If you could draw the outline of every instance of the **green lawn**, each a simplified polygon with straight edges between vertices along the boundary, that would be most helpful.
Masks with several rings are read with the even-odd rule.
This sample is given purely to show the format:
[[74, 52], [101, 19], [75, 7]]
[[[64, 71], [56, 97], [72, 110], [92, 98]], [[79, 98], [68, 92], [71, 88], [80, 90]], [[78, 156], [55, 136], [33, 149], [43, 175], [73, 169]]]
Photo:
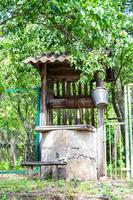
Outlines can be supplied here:
[[2, 200], [13, 199], [17, 200], [18, 199], [29, 199], [28, 195], [30, 195], [30, 199], [36, 199], [34, 200], [45, 199], [50, 199], [51, 195], [56, 195], [54, 194], [64, 197], [64, 195], [66, 199], [69, 199], [74, 200], [76, 196], [84, 195], [87, 196], [102, 196], [104, 195], [109, 197], [113, 200], [130, 199], [128, 200], [133, 199], [133, 181], [127, 182], [128, 181], [118, 182], [105, 181], [89, 182], [80, 182], [75, 180], [69, 181], [60, 180], [56, 181], [48, 180], [38, 180], [40, 179], [30, 181], [26, 178], [22, 178], [18, 177], [20, 178], [1, 178], [0, 181], [0, 199]]

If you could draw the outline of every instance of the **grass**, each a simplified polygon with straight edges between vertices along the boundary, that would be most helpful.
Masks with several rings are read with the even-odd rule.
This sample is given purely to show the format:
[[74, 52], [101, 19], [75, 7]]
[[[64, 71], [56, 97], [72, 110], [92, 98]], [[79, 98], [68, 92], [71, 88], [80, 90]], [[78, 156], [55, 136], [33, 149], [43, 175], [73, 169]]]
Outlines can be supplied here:
[[1, 181], [0, 182], [0, 193], [15, 192], [32, 192], [34, 190], [39, 188], [40, 189], [44, 189], [46, 187], [51, 185], [52, 183], [52, 181], [50, 180], [45, 181], [39, 180], [35, 180], [31, 181], [26, 178], [22, 178], [24, 179], [4, 179]]
[[[3, 178], [5, 179], [0, 179], [0, 194], [1, 200], [5, 200], [10, 199], [7, 197], [9, 193], [17, 193], [15, 194], [21, 193], [38, 192], [47, 190], [54, 191], [52, 190], [57, 191], [58, 194], [62, 194], [70, 197], [71, 195], [71, 199], [74, 199], [75, 194], [96, 195], [105, 195], [109, 196], [112, 200], [117, 200], [128, 199], [127, 196], [129, 195], [133, 197], [133, 181], [127, 182], [110, 182], [112, 181], [101, 182], [95, 181], [97, 182], [80, 182], [76, 180], [67, 181], [61, 180], [54, 181], [52, 180], [38, 180], [40, 179], [30, 181], [26, 178], [17, 178], [13, 179], [11, 178], [7, 179]], [[39, 198], [40, 197], [36, 198], [39, 199]]]

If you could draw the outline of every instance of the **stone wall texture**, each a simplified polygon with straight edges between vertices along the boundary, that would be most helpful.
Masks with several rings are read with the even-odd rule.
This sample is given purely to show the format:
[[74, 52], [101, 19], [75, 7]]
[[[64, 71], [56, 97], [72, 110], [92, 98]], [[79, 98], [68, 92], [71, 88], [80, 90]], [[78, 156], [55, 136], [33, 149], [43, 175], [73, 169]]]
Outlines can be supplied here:
[[[41, 161], [53, 161], [51, 160], [67, 161], [67, 165], [65, 166], [60, 166], [58, 170], [58, 177], [61, 178], [68, 179], [89, 180], [96, 180], [97, 178], [97, 136], [96, 131], [94, 132], [83, 131], [69, 130], [56, 130], [54, 131], [50, 131], [46, 133], [42, 134], [40, 147], [41, 153]], [[51, 173], [51, 170], [54, 174], [54, 167], [42, 167], [42, 170], [44, 177], [50, 173]]]

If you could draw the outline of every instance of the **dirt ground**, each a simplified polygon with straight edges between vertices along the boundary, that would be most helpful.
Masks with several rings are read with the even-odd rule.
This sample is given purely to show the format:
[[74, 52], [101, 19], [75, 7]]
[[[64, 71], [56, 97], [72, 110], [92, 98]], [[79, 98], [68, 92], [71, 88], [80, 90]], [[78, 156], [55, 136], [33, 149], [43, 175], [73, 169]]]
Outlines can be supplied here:
[[96, 199], [94, 200], [100, 199], [109, 200], [107, 199], [114, 200], [133, 200], [133, 181], [121, 180], [105, 180], [99, 181], [81, 182], [77, 180], [66, 181], [62, 180], [56, 180], [58, 181], [50, 180], [42, 180], [36, 179], [31, 181], [27, 179], [28, 178], [24, 176], [8, 175], [0, 175], [0, 199], [3, 200], [15, 200], [19, 199], [24, 200], [40, 200], [44, 199], [49, 200], [79, 200]]

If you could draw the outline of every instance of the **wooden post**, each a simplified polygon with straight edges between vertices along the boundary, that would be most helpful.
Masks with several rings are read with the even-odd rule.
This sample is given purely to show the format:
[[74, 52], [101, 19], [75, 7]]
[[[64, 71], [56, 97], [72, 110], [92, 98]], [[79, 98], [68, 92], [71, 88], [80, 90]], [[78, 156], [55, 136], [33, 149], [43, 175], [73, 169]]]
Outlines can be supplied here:
[[45, 63], [42, 67], [41, 74], [41, 124], [39, 125], [43, 126], [47, 125], [47, 112], [46, 101], [47, 85], [47, 66]]
[[[95, 121], [94, 116], [95, 118], [94, 113], [94, 108], [92, 108], [91, 111], [91, 125], [94, 126], [95, 126]], [[90, 95], [93, 89], [93, 79], [90, 83]]]
[[52, 179], [57, 180], [58, 178], [58, 165], [54, 165], [56, 166], [52, 166]]
[[97, 165], [98, 169], [98, 178], [103, 177], [101, 176], [105, 176], [106, 169], [105, 168], [105, 164], [106, 162], [105, 157], [106, 159], [105, 154], [105, 149], [104, 134], [104, 108], [98, 108], [98, 121], [97, 136], [97, 161], [98, 167]]
[[30, 166], [29, 167], [29, 172], [28, 177], [31, 181], [33, 178], [34, 173], [33, 170], [33, 165], [32, 165]]
[[[97, 136], [97, 160], [98, 176], [98, 180], [101, 176], [102, 177], [106, 175], [106, 157], [105, 152], [106, 152], [105, 150], [106, 146], [105, 148], [104, 133], [104, 109], [105, 108], [101, 107], [99, 108], [98, 109], [98, 121]], [[97, 87], [103, 87], [103, 81], [98, 79], [97, 82]]]
[[[46, 126], [47, 124], [47, 110], [46, 103], [47, 87], [47, 64], [45, 63], [46, 64], [42, 64], [40, 73], [41, 77], [41, 98], [40, 113], [40, 126]], [[44, 172], [44, 170], [41, 166], [40, 168], [41, 176], [43, 176]], [[42, 160], [42, 156], [40, 151], [40, 157]]]

